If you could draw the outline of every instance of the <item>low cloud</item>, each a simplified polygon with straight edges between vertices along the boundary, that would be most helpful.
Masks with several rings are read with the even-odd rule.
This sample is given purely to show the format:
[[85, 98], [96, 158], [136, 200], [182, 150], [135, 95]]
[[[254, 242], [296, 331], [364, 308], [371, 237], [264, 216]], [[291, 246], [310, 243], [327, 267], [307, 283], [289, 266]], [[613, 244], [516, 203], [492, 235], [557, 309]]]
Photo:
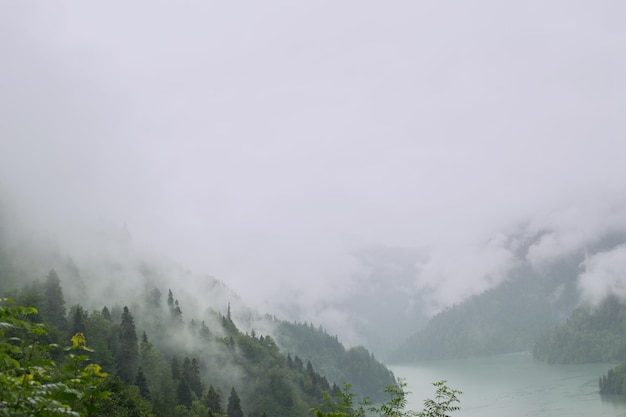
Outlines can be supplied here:
[[601, 252], [587, 257], [581, 265], [584, 271], [579, 275], [579, 287], [585, 300], [593, 304], [599, 304], [608, 294], [613, 294], [623, 299], [626, 299], [626, 245], [621, 245], [606, 252]]

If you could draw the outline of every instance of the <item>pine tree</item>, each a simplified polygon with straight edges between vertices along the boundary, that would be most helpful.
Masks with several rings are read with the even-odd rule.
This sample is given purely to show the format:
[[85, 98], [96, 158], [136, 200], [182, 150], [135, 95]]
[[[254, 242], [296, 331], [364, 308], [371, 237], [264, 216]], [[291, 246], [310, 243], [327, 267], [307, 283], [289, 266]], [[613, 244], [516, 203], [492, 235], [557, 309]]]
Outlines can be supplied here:
[[156, 310], [160, 309], [161, 305], [161, 293], [156, 287], [151, 290], [147, 296], [147, 305], [153, 309]]
[[192, 393], [190, 388], [187, 382], [186, 378], [182, 378], [179, 383], [177, 391], [177, 399], [178, 403], [188, 408], [190, 408], [193, 402]]
[[182, 372], [182, 377], [188, 381], [189, 382], [191, 378], [191, 372], [192, 374], [191, 365], [191, 360], [187, 356], [183, 359]]
[[62, 330], [67, 330], [67, 325], [65, 303], [62, 289], [60, 285], [60, 280], [55, 270], [51, 269], [47, 276], [44, 287], [43, 314], [48, 323]]
[[241, 402], [239, 397], [234, 387], [232, 387], [230, 395], [228, 400], [227, 411], [227, 417], [242, 417], [244, 416], [243, 412], [241, 408]]
[[200, 373], [199, 364], [196, 358], [192, 358], [191, 362], [191, 366], [189, 384], [191, 389], [196, 395], [199, 399], [201, 397], [203, 388], [202, 386], [202, 382], [200, 377]]
[[210, 329], [208, 327], [204, 321], [202, 321], [201, 324], [199, 332], [200, 336], [205, 340], [209, 340], [211, 335]]
[[104, 318], [109, 321], [112, 321], [112, 317], [110, 312], [108, 308], [109, 307], [104, 306], [101, 313]]
[[210, 385], [207, 393], [205, 403], [208, 409], [214, 413], [212, 414], [222, 414], [222, 399], [220, 393], [214, 389], [213, 385]]
[[180, 363], [178, 358], [175, 354], [172, 359], [171, 364], [172, 378], [175, 380], [180, 380], [181, 378], [181, 368]]
[[170, 288], [168, 291], [168, 294], [167, 303], [170, 308], [173, 308], [174, 302], [173, 294]]
[[141, 367], [139, 367], [135, 380], [135, 384], [139, 389], [141, 396], [146, 399], [150, 399], [150, 392], [146, 378]]
[[118, 359], [118, 374], [121, 379], [129, 385], [134, 379], [138, 366], [139, 356], [137, 336], [133, 317], [129, 311], [128, 307], [124, 307], [120, 327], [120, 349]]
[[304, 369], [304, 366], [302, 361], [297, 354], [294, 359], [294, 366], [296, 370], [301, 371]]
[[87, 314], [83, 308], [79, 305], [75, 305], [72, 310], [73, 310], [72, 319], [70, 327], [70, 333], [73, 335], [77, 333], [85, 333], [85, 319], [87, 318]]

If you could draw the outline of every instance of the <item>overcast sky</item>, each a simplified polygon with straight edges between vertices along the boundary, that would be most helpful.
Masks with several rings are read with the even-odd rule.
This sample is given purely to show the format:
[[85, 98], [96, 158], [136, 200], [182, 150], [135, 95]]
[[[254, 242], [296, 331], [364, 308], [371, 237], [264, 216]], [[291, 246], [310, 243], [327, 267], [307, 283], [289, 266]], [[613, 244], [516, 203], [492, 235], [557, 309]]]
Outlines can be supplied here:
[[309, 295], [309, 301], [339, 293], [359, 266], [349, 254], [362, 245], [377, 244], [423, 248], [430, 253], [419, 279], [436, 287], [443, 301], [455, 302], [460, 296], [485, 288], [487, 277], [507, 268], [511, 260], [510, 233], [546, 229], [559, 231], [530, 253], [537, 259], [560, 251], [570, 243], [623, 224], [626, 183], [626, 3], [619, 1], [491, 1], [310, 1], [212, 2], [206, 1], [0, 2], [0, 179], [6, 199], [29, 208], [34, 223], [59, 229], [127, 226], [136, 243], [167, 253], [195, 271], [214, 274], [248, 298], [270, 298], [294, 292]]

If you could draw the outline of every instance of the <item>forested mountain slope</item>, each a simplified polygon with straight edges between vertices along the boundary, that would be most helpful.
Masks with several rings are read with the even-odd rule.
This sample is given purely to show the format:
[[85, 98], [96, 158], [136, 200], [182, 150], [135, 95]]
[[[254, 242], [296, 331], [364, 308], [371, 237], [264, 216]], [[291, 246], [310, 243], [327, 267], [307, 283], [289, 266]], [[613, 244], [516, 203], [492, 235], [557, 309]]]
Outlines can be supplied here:
[[[329, 336], [323, 329], [306, 327], [304, 332], [283, 330], [304, 327], [254, 312], [223, 283], [208, 276], [197, 276], [172, 263], [144, 256], [127, 243], [115, 241], [112, 249], [102, 251], [101, 259], [94, 255], [89, 261], [76, 261], [54, 248], [34, 249], [28, 245], [0, 245], [0, 297], [12, 297], [19, 305], [36, 307], [38, 312], [29, 316], [29, 321], [46, 324], [48, 333], [40, 336], [42, 343], [67, 346], [73, 334], [82, 333], [93, 352], [88, 354], [90, 363], [98, 363], [109, 376], [109, 390], [116, 393], [115, 401], [126, 402], [126, 406], [107, 404], [105, 416], [125, 415], [122, 409], [134, 408], [142, 410], [138, 415], [175, 416], [225, 415], [228, 406], [241, 408], [246, 416], [308, 416], [312, 407], [321, 404], [323, 391], [337, 391], [344, 382], [353, 383], [355, 394], [379, 399], [387, 385], [394, 382], [393, 374], [363, 348], [346, 349], [336, 337]], [[55, 360], [63, 361], [62, 350], [50, 352]], [[316, 346], [316, 355], [311, 355], [308, 343]], [[55, 268], [41, 273], [46, 263]]]
[[[247, 415], [256, 416], [266, 415], [287, 416], [307, 415], [311, 407], [321, 403], [323, 391], [338, 391], [338, 386], [355, 378], [355, 391], [360, 394], [382, 395], [386, 385], [394, 382], [393, 375], [362, 348], [346, 350], [336, 339], [329, 336], [322, 330], [304, 331], [306, 342], [300, 341], [298, 332], [281, 332], [281, 341], [291, 343], [290, 353], [283, 354], [272, 336], [240, 331], [234, 321], [229, 306], [224, 316], [209, 310], [201, 318], [183, 319], [184, 305], [177, 300], [170, 290], [166, 299], [156, 287], [142, 298], [142, 305], [133, 310], [113, 304], [90, 311], [77, 303], [66, 310], [60, 276], [52, 269], [43, 282], [35, 282], [21, 289], [9, 292], [19, 305], [33, 306], [39, 311], [29, 319], [46, 324], [49, 330], [42, 342], [67, 345], [74, 334], [82, 333], [93, 352], [89, 354], [91, 361], [100, 365], [103, 371], [120, 379], [114, 388], [131, 396], [135, 405], [159, 416], [222, 414], [227, 403], [238, 402]], [[298, 356], [299, 348], [310, 343], [319, 351], [318, 361], [329, 359], [336, 368], [332, 380], [315, 369], [311, 362]], [[141, 396], [126, 393], [130, 385], [138, 387]], [[277, 321], [278, 328], [303, 327]], [[325, 353], [329, 348], [340, 354]]]
[[536, 336], [549, 329], [557, 323], [560, 315], [572, 308], [578, 301], [575, 286], [575, 273], [568, 263], [553, 267], [551, 273], [546, 275], [533, 274], [529, 268], [524, 268], [517, 271], [516, 276], [504, 282], [500, 286], [468, 299], [462, 303], [447, 309], [434, 316], [423, 330], [415, 334], [401, 345], [391, 356], [392, 361], [408, 361], [459, 358], [513, 352], [532, 348]]
[[536, 338], [564, 321], [581, 302], [581, 295], [578, 283], [581, 265], [587, 256], [616, 247], [625, 241], [623, 234], [610, 234], [566, 255], [535, 265], [527, 260], [527, 254], [522, 250], [519, 255], [519, 266], [510, 273], [508, 279], [498, 286], [434, 315], [423, 329], [414, 334], [399, 346], [388, 358], [392, 361], [397, 362], [482, 356], [533, 349]]
[[551, 363], [625, 362], [626, 360], [626, 302], [611, 294], [598, 306], [585, 305], [577, 308], [566, 321], [538, 338], [533, 350], [534, 357]]

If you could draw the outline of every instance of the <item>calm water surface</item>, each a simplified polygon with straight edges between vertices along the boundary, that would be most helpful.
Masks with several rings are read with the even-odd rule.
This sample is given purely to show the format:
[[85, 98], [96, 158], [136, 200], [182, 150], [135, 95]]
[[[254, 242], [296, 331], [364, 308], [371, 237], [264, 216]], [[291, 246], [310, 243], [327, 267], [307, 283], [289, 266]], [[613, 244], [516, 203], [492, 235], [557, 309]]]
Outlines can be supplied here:
[[470, 417], [537, 416], [547, 417], [566, 416], [626, 416], [626, 400], [619, 398], [609, 398], [601, 397], [598, 392], [598, 377], [607, 372], [612, 365], [608, 364], [564, 365], [550, 365], [533, 360], [529, 353], [519, 353], [488, 358], [425, 362], [403, 365], [393, 365], [389, 367], [397, 377], [405, 378], [410, 392], [408, 408], [421, 411], [424, 398], [433, 398], [435, 390], [431, 383], [443, 379], [447, 380], [449, 387], [463, 391], [460, 397], [461, 410], [453, 415]]

